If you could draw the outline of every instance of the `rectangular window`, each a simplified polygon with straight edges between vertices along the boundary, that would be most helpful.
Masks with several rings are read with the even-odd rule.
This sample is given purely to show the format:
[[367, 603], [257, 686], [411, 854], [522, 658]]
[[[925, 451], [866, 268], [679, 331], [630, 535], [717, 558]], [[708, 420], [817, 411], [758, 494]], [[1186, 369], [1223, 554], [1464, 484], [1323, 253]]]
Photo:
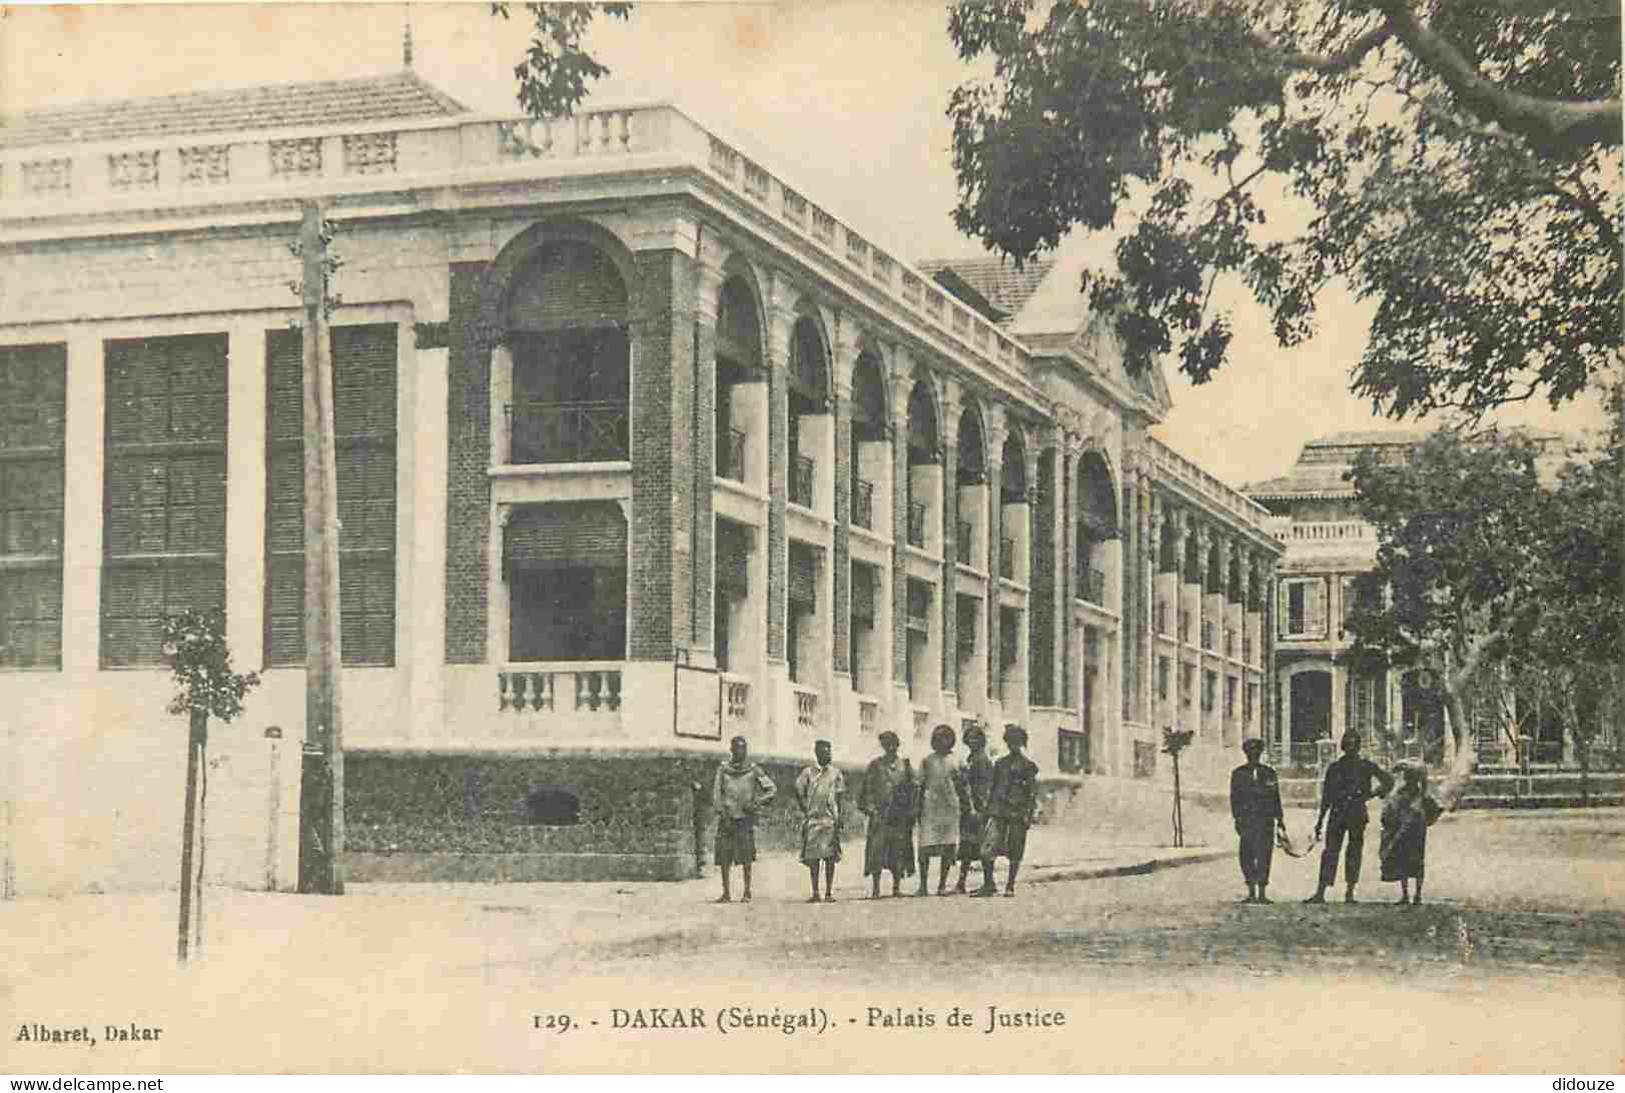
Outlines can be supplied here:
[[1063, 729], [1058, 731], [1057, 759], [1059, 768], [1063, 773], [1086, 773], [1089, 768], [1088, 734]]
[[1158, 699], [1165, 702], [1169, 696], [1171, 665], [1168, 656], [1158, 657], [1157, 679]]
[[0, 348], [0, 668], [61, 668], [62, 611], [62, 542], [64, 517], [65, 347], [61, 343]]
[[1325, 638], [1326, 591], [1324, 579], [1319, 578], [1286, 581], [1282, 586], [1282, 636], [1296, 638]]
[[1232, 677], [1226, 677], [1224, 715], [1225, 719], [1233, 719], [1235, 715], [1235, 700], [1237, 685], [1236, 679]]
[[221, 333], [106, 341], [104, 345], [106, 377], [104, 504], [104, 555], [102, 572], [100, 664], [105, 668], [162, 665], [161, 629], [164, 616], [186, 609], [216, 612], [223, 618], [225, 607], [226, 464], [228, 367], [227, 336]]
[[[396, 473], [397, 325], [375, 324], [332, 328], [335, 452], [338, 481], [341, 649], [346, 665], [391, 665], [395, 657], [396, 570]], [[267, 540], [265, 664], [285, 666], [304, 662], [304, 480], [302, 336], [299, 331], [273, 330], [267, 336]]]
[[1243, 722], [1250, 725], [1252, 721], [1252, 711], [1256, 703], [1257, 684], [1249, 683], [1243, 693]]
[[1215, 707], [1217, 677], [1213, 671], [1206, 671], [1203, 678], [1202, 701], [1202, 710], [1211, 712]]
[[1195, 668], [1192, 664], [1181, 665], [1181, 688], [1184, 704], [1188, 706], [1195, 706]]

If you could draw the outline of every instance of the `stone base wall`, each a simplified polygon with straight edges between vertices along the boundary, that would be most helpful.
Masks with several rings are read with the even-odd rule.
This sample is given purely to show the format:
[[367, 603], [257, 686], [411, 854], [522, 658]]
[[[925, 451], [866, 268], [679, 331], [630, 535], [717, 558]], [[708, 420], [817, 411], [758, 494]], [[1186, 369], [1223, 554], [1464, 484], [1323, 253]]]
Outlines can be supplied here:
[[[719, 759], [691, 753], [530, 753], [412, 752], [377, 750], [346, 755], [346, 877], [353, 882], [483, 881], [675, 880], [695, 876], [700, 863], [710, 863], [716, 823], [709, 797]], [[767, 759], [761, 763], [779, 789], [776, 798], [757, 822], [757, 844], [761, 852], [799, 848], [800, 816], [792, 790], [802, 765]], [[573, 798], [579, 812], [574, 824], [538, 823], [532, 809], [538, 795], [554, 802]], [[854, 803], [862, 769], [846, 768]], [[863, 834], [862, 816], [845, 826], [849, 839]]]

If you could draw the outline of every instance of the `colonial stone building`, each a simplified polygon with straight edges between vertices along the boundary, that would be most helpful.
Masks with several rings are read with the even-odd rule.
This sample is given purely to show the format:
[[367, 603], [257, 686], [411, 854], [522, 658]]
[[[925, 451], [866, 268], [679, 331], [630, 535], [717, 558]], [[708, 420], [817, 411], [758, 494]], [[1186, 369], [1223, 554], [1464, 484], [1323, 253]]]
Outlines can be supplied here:
[[[1279, 761], [1298, 774], [1314, 770], [1336, 753], [1336, 743], [1349, 729], [1363, 734], [1371, 752], [1385, 758], [1419, 758], [1438, 764], [1452, 746], [1438, 692], [1422, 670], [1360, 675], [1346, 661], [1352, 640], [1345, 627], [1362, 589], [1356, 578], [1376, 567], [1376, 530], [1361, 517], [1349, 473], [1361, 453], [1370, 452], [1383, 461], [1400, 461], [1429, 434], [1420, 431], [1345, 431], [1307, 442], [1287, 474], [1243, 487], [1248, 495], [1272, 512], [1271, 530], [1286, 548], [1276, 587], [1278, 629], [1275, 667], [1280, 713]], [[1562, 730], [1553, 711], [1529, 707], [1518, 714], [1520, 731], [1531, 739], [1539, 759], [1554, 761], [1563, 754]], [[1488, 696], [1475, 692], [1472, 716], [1480, 756], [1485, 763], [1498, 762], [1509, 749], [1499, 718], [1491, 711]], [[1537, 465], [1543, 475], [1553, 474], [1568, 456], [1569, 444], [1559, 433], [1526, 432], [1543, 450]]]
[[701, 786], [735, 732], [785, 776], [826, 736], [843, 762], [864, 762], [889, 727], [917, 754], [935, 722], [1027, 725], [1043, 774], [1064, 788], [1089, 775], [1166, 777], [1157, 751], [1164, 726], [1198, 730], [1186, 770], [1213, 780], [1270, 721], [1271, 571], [1281, 552], [1261, 509], [1149, 435], [1169, 404], [1159, 375], [1131, 377], [1067, 279], [967, 262], [910, 267], [896, 243], [826, 209], [773, 160], [665, 102], [591, 108], [562, 123], [477, 116], [411, 74], [91, 104], [6, 118], [0, 129], [0, 622], [7, 892], [152, 885], [171, 881], [185, 744], [156, 635], [164, 613], [188, 606], [222, 610], [237, 666], [264, 673], [242, 719], [213, 733], [210, 858], [217, 880], [288, 886], [294, 871], [303, 690], [300, 343], [291, 253], [302, 200], [324, 200], [341, 261], [333, 336], [350, 878], [678, 876], [693, 866]]

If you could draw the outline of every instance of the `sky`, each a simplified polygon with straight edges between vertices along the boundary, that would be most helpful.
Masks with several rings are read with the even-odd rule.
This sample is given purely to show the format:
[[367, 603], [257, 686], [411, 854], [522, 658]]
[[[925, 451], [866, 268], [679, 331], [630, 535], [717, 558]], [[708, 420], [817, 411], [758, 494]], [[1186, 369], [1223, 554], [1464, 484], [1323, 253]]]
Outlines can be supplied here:
[[[598, 101], [674, 96], [702, 121], [761, 151], [763, 164], [892, 254], [914, 259], [979, 255], [979, 244], [958, 234], [949, 217], [956, 198], [946, 106], [951, 89], [974, 73], [961, 62], [946, 32], [946, 8], [919, 0], [801, 0], [788, 3], [661, 3], [641, 5], [628, 23], [599, 18], [588, 43], [613, 72], [591, 92]], [[515, 112], [513, 66], [522, 56], [528, 30], [520, 4], [509, 22], [492, 17], [487, 3], [391, 4], [137, 5], [0, 9], [0, 111], [87, 98], [125, 97], [296, 79], [328, 79], [390, 72], [402, 65], [402, 29], [410, 20], [417, 73], [479, 111]], [[1350, 369], [1359, 358], [1374, 305], [1334, 291], [1322, 298], [1319, 334], [1291, 351], [1276, 346], [1265, 313], [1234, 291], [1219, 298], [1230, 307], [1236, 332], [1230, 361], [1216, 379], [1195, 388], [1168, 366], [1174, 408], [1154, 430], [1161, 439], [1234, 486], [1284, 473], [1305, 441], [1340, 430], [1425, 427], [1429, 422], [1388, 423], [1348, 391]], [[1601, 407], [1592, 399], [1554, 413], [1541, 404], [1503, 415], [1505, 422], [1580, 432], [1601, 425]], [[1099, 249], [1099, 240], [1074, 239], [1062, 245]]]

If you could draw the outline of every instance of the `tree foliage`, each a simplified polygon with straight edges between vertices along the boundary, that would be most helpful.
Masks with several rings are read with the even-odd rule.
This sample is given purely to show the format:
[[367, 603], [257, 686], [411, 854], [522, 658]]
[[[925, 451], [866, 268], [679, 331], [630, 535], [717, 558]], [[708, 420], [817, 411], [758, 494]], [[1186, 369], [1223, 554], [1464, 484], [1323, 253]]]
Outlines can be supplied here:
[[1470, 770], [1474, 749], [1466, 715], [1479, 689], [1500, 678], [1532, 695], [1555, 686], [1566, 695], [1605, 687], [1625, 653], [1625, 600], [1621, 587], [1625, 523], [1618, 428], [1604, 444], [1553, 470], [1542, 462], [1542, 442], [1517, 432], [1440, 430], [1415, 447], [1404, 461], [1383, 463], [1367, 452], [1351, 471], [1362, 513], [1375, 526], [1378, 542], [1376, 567], [1362, 578], [1362, 593], [1346, 627], [1354, 640], [1349, 659], [1356, 671], [1425, 667], [1437, 684], [1464, 769]]
[[[1119, 229], [1115, 270], [1090, 269], [1082, 285], [1094, 309], [1112, 315], [1132, 368], [1172, 351], [1193, 381], [1204, 381], [1229, 355], [1232, 325], [1210, 302], [1216, 276], [1234, 277], [1269, 312], [1278, 342], [1291, 347], [1312, 335], [1321, 290], [1339, 278], [1378, 309], [1352, 388], [1395, 416], [1453, 406], [1473, 412], [1540, 394], [1556, 405], [1578, 393], [1618, 359], [1621, 331], [1620, 18], [1568, 7], [1570, 0], [1062, 0], [1038, 8], [1029, 0], [960, 0], [950, 9], [949, 32], [965, 60], [991, 62], [993, 77], [960, 85], [950, 101], [960, 229], [1020, 261], [1056, 245], [1072, 229]], [[1266, 222], [1273, 197], [1283, 192], [1301, 199], [1312, 214], [1306, 230], [1289, 234]]]
[[[518, 83], [518, 101], [527, 114], [536, 117], [569, 115], [585, 96], [589, 83], [609, 75], [611, 71], [586, 50], [584, 37], [598, 13], [624, 20], [630, 16], [630, 3], [531, 3], [522, 5], [531, 22], [531, 38], [524, 58], [514, 66], [514, 76]], [[498, 2], [491, 4], [492, 15], [510, 19], [510, 4]]]
[[225, 635], [224, 621], [219, 613], [188, 610], [164, 618], [162, 631], [164, 652], [171, 665], [177, 690], [168, 708], [174, 714], [205, 713], [228, 723], [241, 713], [246, 693], [259, 683], [258, 673], [234, 673]]

